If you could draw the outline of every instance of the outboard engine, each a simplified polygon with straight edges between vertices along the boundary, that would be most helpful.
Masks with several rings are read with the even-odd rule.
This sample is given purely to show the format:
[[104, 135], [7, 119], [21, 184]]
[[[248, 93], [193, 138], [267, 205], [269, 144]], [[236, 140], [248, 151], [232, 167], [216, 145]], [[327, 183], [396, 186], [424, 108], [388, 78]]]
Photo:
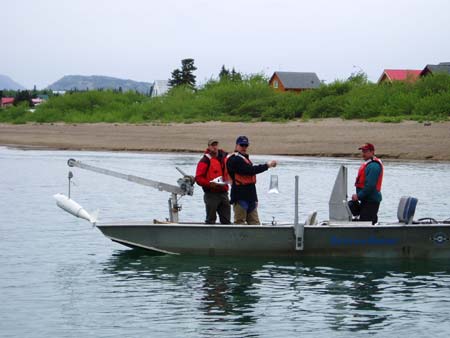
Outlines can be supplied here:
[[399, 202], [398, 208], [397, 215], [399, 222], [407, 224], [411, 224], [413, 220], [414, 215], [417, 203], [418, 203], [418, 199], [414, 197], [406, 196], [402, 196]]

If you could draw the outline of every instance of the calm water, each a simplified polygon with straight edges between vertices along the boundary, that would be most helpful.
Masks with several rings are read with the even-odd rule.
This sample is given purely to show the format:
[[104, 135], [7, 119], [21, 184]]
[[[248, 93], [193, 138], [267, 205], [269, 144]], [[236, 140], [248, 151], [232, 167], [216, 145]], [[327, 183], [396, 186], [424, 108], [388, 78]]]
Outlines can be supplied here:
[[[130, 154], [103, 152], [22, 151], [0, 148], [0, 337], [259, 337], [316, 336], [445, 337], [450, 336], [450, 267], [447, 261], [403, 261], [336, 259], [285, 260], [238, 258], [151, 257], [144, 252], [125, 248], [108, 240], [85, 221], [74, 218], [56, 207], [52, 197], [54, 193], [67, 191], [67, 159], [71, 157], [96, 165], [173, 183], [179, 175], [174, 167], [178, 166], [187, 172], [193, 173], [199, 156], [195, 154]], [[328, 219], [327, 203], [339, 164], [346, 164], [349, 169], [349, 182], [355, 177], [359, 161], [339, 159], [278, 157], [280, 167], [258, 176], [258, 189], [261, 205], [260, 214], [263, 221], [271, 221], [274, 215], [279, 222], [293, 221], [293, 184], [295, 175], [300, 175], [300, 210], [302, 219], [312, 210], [317, 210], [319, 219]], [[100, 208], [100, 221], [123, 219], [140, 220], [164, 219], [167, 215], [168, 194], [116, 179], [73, 168], [75, 185], [71, 196], [89, 210]], [[416, 218], [431, 216], [441, 220], [450, 217], [450, 163], [387, 162], [380, 220], [395, 220], [398, 200], [403, 194], [419, 197]], [[183, 197], [182, 220], [203, 220], [202, 192], [197, 188], [194, 197]], [[280, 195], [268, 194], [270, 174], [279, 174]], [[270, 159], [255, 155], [255, 163]]]

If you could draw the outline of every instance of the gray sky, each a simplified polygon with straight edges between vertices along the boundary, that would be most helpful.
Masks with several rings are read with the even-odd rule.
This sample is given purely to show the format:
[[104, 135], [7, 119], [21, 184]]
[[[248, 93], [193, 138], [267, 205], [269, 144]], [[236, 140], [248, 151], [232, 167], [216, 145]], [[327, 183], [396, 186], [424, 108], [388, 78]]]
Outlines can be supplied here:
[[218, 73], [222, 64], [245, 73], [263, 72], [270, 76], [273, 71], [314, 71], [323, 80], [346, 79], [353, 71], [361, 69], [366, 72], [371, 80], [376, 81], [384, 68], [422, 69], [426, 64], [450, 61], [450, 0], [316, 0], [312, 1], [296, 0], [228, 0], [224, 1], [204, 0], [129, 0], [125, 1], [109, 0], [0, 0], [0, 30], [2, 37], [0, 56], [0, 74], [5, 74], [30, 89], [35, 83], [38, 88], [43, 88], [65, 75], [104, 75], [147, 82], [169, 78], [172, 70], [180, 66], [181, 58], [195, 58], [197, 81], [202, 82]]

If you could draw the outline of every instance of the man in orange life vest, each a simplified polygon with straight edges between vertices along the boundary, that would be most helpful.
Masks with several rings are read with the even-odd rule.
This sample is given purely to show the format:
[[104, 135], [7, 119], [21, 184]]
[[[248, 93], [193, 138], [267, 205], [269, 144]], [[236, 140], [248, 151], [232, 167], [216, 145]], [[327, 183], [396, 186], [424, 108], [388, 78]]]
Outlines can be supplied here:
[[236, 141], [236, 152], [227, 158], [227, 167], [229, 175], [232, 180], [231, 197], [231, 203], [233, 204], [234, 216], [234, 224], [243, 224], [256, 225], [260, 223], [257, 211], [257, 206], [258, 202], [255, 183], [256, 183], [256, 175], [278, 165], [276, 161], [270, 161], [265, 164], [259, 165], [253, 165], [247, 153], [247, 149], [249, 145], [249, 139], [245, 136], [239, 136]]
[[211, 182], [221, 176], [224, 182], [227, 178], [225, 159], [227, 155], [223, 150], [218, 148], [218, 140], [214, 138], [208, 141], [208, 147], [200, 161], [198, 162], [195, 180], [204, 189], [204, 199], [206, 210], [206, 224], [215, 224], [216, 220], [216, 212], [219, 216], [220, 222], [222, 224], [230, 224], [231, 212], [231, 208], [228, 196], [228, 184], [220, 182], [218, 183]]
[[375, 156], [375, 149], [373, 144], [366, 143], [359, 148], [362, 153], [362, 157], [365, 161], [359, 169], [355, 184], [356, 190], [356, 194], [352, 194], [352, 201], [356, 202], [360, 200], [359, 217], [359, 221], [371, 221], [374, 225], [378, 220], [377, 212], [378, 213], [380, 203], [382, 199], [381, 191], [384, 169], [382, 161]]

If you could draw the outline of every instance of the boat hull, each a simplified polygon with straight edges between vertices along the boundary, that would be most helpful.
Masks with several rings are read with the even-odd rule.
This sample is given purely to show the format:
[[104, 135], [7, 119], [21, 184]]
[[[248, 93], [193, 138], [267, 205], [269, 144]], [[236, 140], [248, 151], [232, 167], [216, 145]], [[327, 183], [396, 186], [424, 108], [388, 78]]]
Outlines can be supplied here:
[[319, 256], [367, 257], [404, 258], [450, 258], [450, 225], [446, 224], [420, 225], [354, 225], [354, 223], [320, 226], [322, 225], [304, 226], [304, 250], [295, 250], [296, 236], [293, 226], [252, 226], [230, 225], [180, 224], [121, 224], [102, 224], [96, 225], [104, 235], [114, 241], [128, 246], [143, 248], [154, 252], [171, 254], [221, 256], [259, 256], [282, 257]]

